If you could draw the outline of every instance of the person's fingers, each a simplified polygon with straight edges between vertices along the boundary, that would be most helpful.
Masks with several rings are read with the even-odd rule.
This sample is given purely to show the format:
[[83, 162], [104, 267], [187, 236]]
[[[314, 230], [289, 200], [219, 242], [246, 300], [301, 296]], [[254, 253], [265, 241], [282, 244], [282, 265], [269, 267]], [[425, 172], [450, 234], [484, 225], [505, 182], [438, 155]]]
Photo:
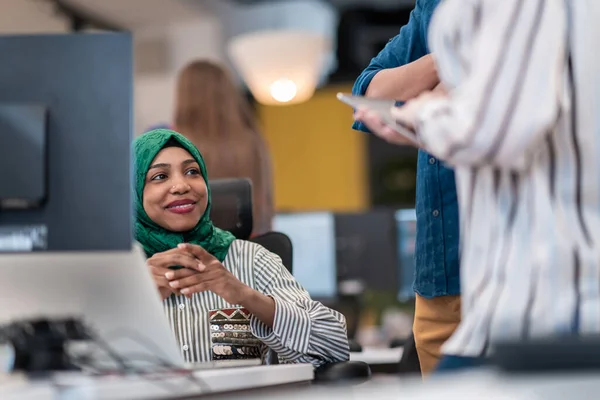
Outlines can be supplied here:
[[366, 127], [373, 133], [378, 135], [385, 126], [378, 114], [371, 112], [366, 112], [362, 120]]
[[172, 248], [170, 249], [160, 253], [156, 254], [157, 256], [161, 256], [171, 254], [180, 252], [181, 251], [177, 248]]
[[148, 266], [150, 270], [153, 275], [162, 276], [164, 277], [166, 273], [170, 271], [171, 270], [165, 267], [157, 266], [149, 262], [148, 265]]
[[181, 294], [185, 295], [186, 297], [190, 297], [194, 294], [203, 292], [209, 290], [209, 286], [206, 282], [202, 282], [197, 284], [181, 289]]
[[403, 107], [393, 107], [391, 111], [392, 116], [396, 122], [396, 124], [407, 130], [414, 132], [415, 130], [415, 123], [417, 107], [414, 103], [408, 103]]
[[186, 268], [181, 268], [183, 269], [173, 270], [167, 270], [164, 274], [165, 277], [169, 280], [177, 280], [188, 277], [194, 275], [198, 273], [198, 271], [192, 269]]
[[188, 253], [182, 252], [176, 252], [164, 256], [160, 261], [161, 267], [166, 268], [177, 266], [192, 269], [196, 269], [198, 264], [198, 260], [192, 255]]
[[165, 275], [152, 275], [152, 277], [157, 286], [161, 288], [169, 288], [171, 289], [169, 282], [164, 276]]
[[411, 105], [409, 104], [403, 107], [393, 107], [391, 110], [391, 114], [394, 119], [399, 120], [405, 122], [409, 120], [410, 114], [409, 110], [410, 112]]
[[[410, 140], [397, 132], [383, 121], [378, 112], [371, 110], [361, 108], [356, 111], [356, 118], [364, 123], [364, 124], [370, 131], [384, 140], [394, 144], [403, 145], [416, 145], [416, 142]], [[402, 110], [402, 107], [392, 107], [392, 112], [395, 118], [405, 120], [407, 117], [406, 110]]]
[[197, 284], [204, 281], [202, 277], [198, 274], [194, 274], [194, 275], [176, 280], [173, 280], [169, 281], [169, 286], [174, 289], [179, 289], [189, 287]]
[[400, 135], [391, 128], [389, 127], [385, 127], [381, 132], [381, 137], [385, 140], [391, 143], [398, 144], [402, 143], [403, 139]]
[[374, 111], [370, 111], [366, 113], [366, 118], [368, 118], [371, 123], [380, 129], [384, 127], [385, 123], [379, 113]]
[[173, 258], [176, 253], [169, 250], [169, 251], [161, 253], [156, 254], [147, 260], [147, 264], [154, 267], [163, 268], [168, 268], [171, 266], [175, 266], [173, 263]]
[[214, 259], [214, 257], [203, 248], [199, 245], [187, 243], [182, 243], [178, 245], [178, 249], [185, 251], [191, 254], [195, 257], [200, 261], [201, 261], [205, 264]]
[[376, 129], [381, 126], [382, 122], [380, 117], [378, 113], [374, 112], [374, 111], [364, 107], [359, 107], [355, 113], [355, 119], [360, 121], [364, 123], [370, 129]]
[[448, 91], [445, 85], [441, 82], [431, 91], [437, 94], [444, 95], [448, 94]]
[[409, 139], [400, 134], [390, 127], [387, 127], [382, 130], [381, 138], [391, 143], [399, 145], [410, 145], [417, 146], [416, 142]]
[[355, 113], [358, 115], [364, 115], [369, 109], [367, 107], [363, 106], [360, 106], [355, 109]]
[[170, 249], [163, 252], [154, 254], [151, 258], [152, 259], [163, 259], [168, 258], [175, 254], [181, 254], [192, 258], [196, 258], [195, 257], [191, 252], [176, 247], [171, 249]]
[[159, 290], [160, 295], [163, 300], [171, 295], [173, 292], [170, 288], [158, 287], [158, 292]]
[[364, 118], [365, 114], [365, 109], [363, 108], [359, 108], [355, 110], [354, 115], [354, 119], [358, 121], [360, 121]]
[[221, 279], [224, 275], [222, 271], [216, 270], [212, 270], [201, 274], [196, 273], [190, 276], [175, 280], [170, 280], [169, 283], [170, 287], [177, 289], [181, 289], [187, 287], [192, 286], [200, 282], [210, 282], [215, 281]]

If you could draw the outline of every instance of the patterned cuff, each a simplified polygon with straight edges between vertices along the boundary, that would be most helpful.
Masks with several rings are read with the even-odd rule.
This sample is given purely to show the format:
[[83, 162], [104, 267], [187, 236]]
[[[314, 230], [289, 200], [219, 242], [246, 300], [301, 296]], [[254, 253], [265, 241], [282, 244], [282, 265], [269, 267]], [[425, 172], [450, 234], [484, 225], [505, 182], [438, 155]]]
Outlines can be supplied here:
[[295, 303], [289, 303], [274, 297], [275, 303], [275, 314], [273, 330], [252, 315], [250, 325], [253, 334], [264, 343], [276, 351], [280, 348], [285, 348], [301, 354], [306, 354], [308, 350], [311, 325], [311, 321], [309, 313], [300, 305]]

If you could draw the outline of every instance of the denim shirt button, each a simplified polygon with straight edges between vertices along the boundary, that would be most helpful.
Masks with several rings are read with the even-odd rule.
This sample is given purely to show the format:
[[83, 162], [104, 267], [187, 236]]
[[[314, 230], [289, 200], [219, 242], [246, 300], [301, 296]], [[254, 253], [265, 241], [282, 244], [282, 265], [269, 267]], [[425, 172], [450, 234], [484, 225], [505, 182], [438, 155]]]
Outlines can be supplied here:
[[438, 217], [440, 213], [439, 214], [439, 210], [435, 209], [437, 210], [433, 210], [432, 214], [434, 217]]
[[434, 165], [436, 163], [436, 159], [434, 157], [430, 157], [429, 160], [429, 164]]

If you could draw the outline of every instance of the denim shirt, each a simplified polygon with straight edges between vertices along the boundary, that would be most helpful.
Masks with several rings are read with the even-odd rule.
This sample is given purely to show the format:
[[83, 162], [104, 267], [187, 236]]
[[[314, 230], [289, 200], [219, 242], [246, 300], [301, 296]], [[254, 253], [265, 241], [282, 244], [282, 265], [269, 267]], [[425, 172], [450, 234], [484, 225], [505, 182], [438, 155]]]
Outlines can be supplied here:
[[[416, 202], [417, 228], [415, 255], [415, 270], [414, 291], [423, 297], [428, 298], [446, 295], [455, 295], [460, 293], [459, 274], [459, 217], [454, 172], [435, 158], [423, 151], [419, 150], [417, 168]], [[353, 88], [353, 95], [364, 95], [375, 74], [381, 70], [405, 65], [428, 54], [427, 35], [429, 23], [434, 10], [441, 0], [417, 0], [415, 7], [410, 16], [408, 24], [402, 27], [399, 34], [390, 40], [385, 47], [370, 63], [357, 79]], [[368, 132], [363, 123], [355, 122], [352, 128]]]

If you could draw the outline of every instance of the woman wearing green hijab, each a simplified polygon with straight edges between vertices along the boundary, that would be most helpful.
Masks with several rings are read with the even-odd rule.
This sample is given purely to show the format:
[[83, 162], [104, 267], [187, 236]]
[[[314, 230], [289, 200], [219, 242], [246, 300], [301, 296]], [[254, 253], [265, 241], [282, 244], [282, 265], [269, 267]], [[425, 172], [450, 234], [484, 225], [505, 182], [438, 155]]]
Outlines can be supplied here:
[[314, 301], [282, 264], [279, 257], [254, 243], [235, 239], [231, 233], [215, 228], [210, 219], [210, 189], [203, 159], [197, 148], [181, 134], [165, 129], [157, 129], [139, 137], [134, 141], [136, 194], [136, 214], [135, 235], [149, 257], [147, 263], [164, 303], [167, 316], [188, 362], [211, 361], [211, 331], [208, 319], [209, 310], [237, 307], [243, 307], [251, 313], [250, 328], [254, 336], [276, 352], [282, 362], [312, 363], [317, 366], [327, 362], [346, 361], [349, 357], [345, 318], [341, 314]]

